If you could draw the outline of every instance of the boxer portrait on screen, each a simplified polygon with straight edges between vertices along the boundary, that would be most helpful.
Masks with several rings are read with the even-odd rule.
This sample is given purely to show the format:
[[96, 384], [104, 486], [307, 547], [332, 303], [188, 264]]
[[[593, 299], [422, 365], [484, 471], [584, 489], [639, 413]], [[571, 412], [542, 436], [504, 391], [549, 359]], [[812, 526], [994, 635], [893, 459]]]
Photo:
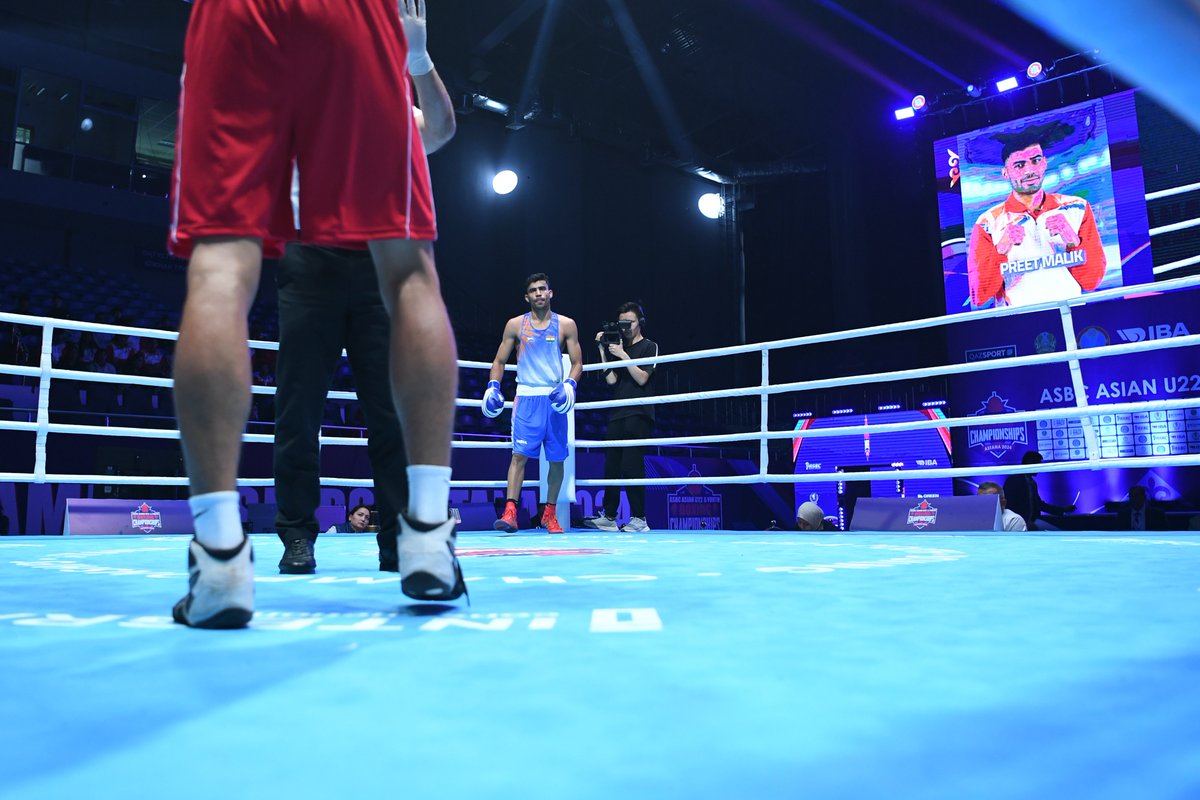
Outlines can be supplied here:
[[1003, 175], [1013, 188], [1006, 200], [981, 214], [971, 231], [968, 252], [968, 270], [971, 306], [979, 308], [994, 299], [996, 306], [1025, 305], [1070, 298], [1097, 287], [1105, 275], [1106, 260], [1091, 205], [1081, 197], [1045, 192], [1043, 184], [1048, 161], [1044, 151], [1045, 127], [1030, 128], [1010, 138], [1002, 147]]

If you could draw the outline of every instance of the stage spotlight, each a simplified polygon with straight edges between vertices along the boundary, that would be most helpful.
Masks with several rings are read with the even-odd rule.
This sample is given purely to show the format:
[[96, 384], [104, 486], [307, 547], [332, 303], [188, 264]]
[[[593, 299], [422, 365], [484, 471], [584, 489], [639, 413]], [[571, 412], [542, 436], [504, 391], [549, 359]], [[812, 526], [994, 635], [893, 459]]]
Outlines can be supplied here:
[[998, 92], [1004, 92], [1018, 87], [1018, 79], [1014, 77], [1010, 77], [996, 82], [996, 88]]
[[910, 105], [903, 108], [897, 109], [894, 111], [895, 119], [900, 120], [909, 119], [915, 117], [915, 111]]
[[698, 207], [701, 214], [710, 219], [717, 219], [724, 215], [724, 202], [720, 194], [716, 193], [707, 193], [700, 196], [698, 200]]
[[918, 95], [914, 96], [911, 102], [911, 108], [915, 111], [920, 111], [924, 109], [927, 102], [925, 96], [919, 93]]
[[513, 170], [502, 170], [495, 175], [492, 182], [492, 188], [497, 194], [504, 195], [508, 194], [515, 190], [518, 183], [518, 176]]
[[478, 94], [471, 95], [472, 106], [478, 108], [502, 115], [507, 115], [509, 111], [509, 106], [505, 103], [498, 101], [486, 96]]
[[965, 91], [971, 98], [979, 98], [982, 94], [982, 87], [973, 83], [968, 85], [965, 87]]

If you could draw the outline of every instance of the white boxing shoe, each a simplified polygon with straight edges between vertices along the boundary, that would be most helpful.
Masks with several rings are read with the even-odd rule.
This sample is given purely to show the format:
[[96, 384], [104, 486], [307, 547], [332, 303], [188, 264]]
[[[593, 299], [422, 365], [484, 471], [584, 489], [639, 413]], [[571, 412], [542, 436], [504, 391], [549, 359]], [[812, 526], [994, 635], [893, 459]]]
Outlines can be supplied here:
[[245, 537], [239, 546], [230, 550], [210, 550], [193, 538], [189, 548], [189, 593], [174, 605], [172, 616], [175, 622], [197, 628], [226, 629], [246, 627], [252, 618], [254, 599], [254, 560], [250, 540]]
[[453, 518], [432, 526], [408, 518], [405, 514], [400, 514], [397, 553], [402, 592], [408, 597], [424, 601], [453, 600], [466, 593], [466, 587], [455, 551], [456, 525]]

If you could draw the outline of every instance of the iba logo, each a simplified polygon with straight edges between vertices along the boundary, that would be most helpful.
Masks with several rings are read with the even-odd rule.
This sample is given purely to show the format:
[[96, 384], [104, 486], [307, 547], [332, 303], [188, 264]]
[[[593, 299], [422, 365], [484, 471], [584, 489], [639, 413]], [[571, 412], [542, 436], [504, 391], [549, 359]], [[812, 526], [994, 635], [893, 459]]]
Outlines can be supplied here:
[[160, 512], [156, 511], [146, 503], [144, 502], [131, 512], [131, 526], [136, 529], [140, 530], [144, 533], [149, 533], [157, 529], [161, 529], [162, 525]]
[[1177, 322], [1174, 326], [1167, 324], [1152, 325], [1144, 328], [1140, 327], [1117, 329], [1118, 336], [1125, 342], [1134, 343], [1144, 341], [1171, 338], [1190, 335], [1189, 330], [1183, 322]]
[[920, 504], [909, 510], [907, 524], [919, 529], [923, 529], [935, 524], [938, 511], [936, 507], [932, 506], [927, 500], [921, 500]]

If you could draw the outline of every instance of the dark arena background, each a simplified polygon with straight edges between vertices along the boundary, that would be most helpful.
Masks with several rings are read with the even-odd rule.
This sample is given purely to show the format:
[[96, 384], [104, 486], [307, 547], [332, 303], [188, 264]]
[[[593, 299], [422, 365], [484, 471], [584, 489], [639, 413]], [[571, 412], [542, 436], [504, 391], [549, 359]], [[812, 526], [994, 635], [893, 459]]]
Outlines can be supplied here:
[[[433, 795], [444, 797], [1200, 798], [1200, 366], [1200, 12], [1195, 3], [1035, 3], [1030, 0], [428, 0], [428, 51], [453, 101], [457, 134], [429, 159], [438, 222], [437, 265], [460, 354], [451, 498], [470, 603], [410, 603], [378, 565], [374, 535], [321, 534], [315, 575], [279, 575], [272, 465], [278, 337], [276, 263], [266, 260], [250, 323], [253, 405], [238, 475], [244, 524], [257, 552], [255, 615], [247, 631], [197, 631], [172, 623], [169, 609], [188, 581], [184, 552], [193, 529], [170, 380], [188, 264], [166, 253], [184, 38], [195, 4], [181, 0], [0, 0], [0, 690], [8, 747], [0, 768], [0, 798]], [[584, 357], [557, 537], [540, 528], [545, 462], [528, 467], [516, 534], [493, 531], [510, 457], [510, 412], [489, 420], [478, 407], [506, 320], [527, 310], [523, 278], [548, 273], [555, 310], [578, 321]], [[645, 452], [646, 528], [635, 526], [622, 493], [615, 532], [588, 527], [618, 482], [603, 478], [611, 396], [592, 340], [630, 299], [645, 308], [645, 335], [657, 342], [655, 423]], [[344, 356], [332, 381], [322, 428], [320, 528], [375, 499], [355, 378]], [[1076, 231], [1026, 226], [1022, 244], [990, 235], [1014, 216], [1009, 152], [1032, 134], [1044, 152], [1044, 186]], [[1011, 532], [980, 484], [1025, 485], [1032, 474], [1046, 506], [1032, 531]], [[820, 505], [823, 529], [797, 526], [802, 503]]]

